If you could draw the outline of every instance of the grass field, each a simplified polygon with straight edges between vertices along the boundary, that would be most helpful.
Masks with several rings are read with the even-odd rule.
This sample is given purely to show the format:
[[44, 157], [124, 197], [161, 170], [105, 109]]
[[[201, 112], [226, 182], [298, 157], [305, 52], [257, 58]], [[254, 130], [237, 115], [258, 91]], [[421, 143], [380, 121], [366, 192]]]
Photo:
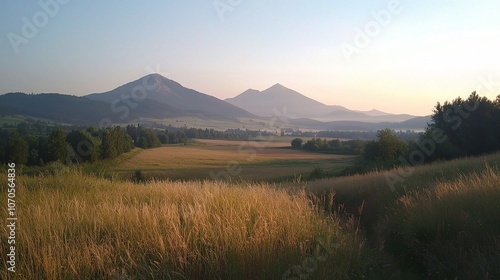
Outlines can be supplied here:
[[[0, 278], [5, 279], [500, 279], [500, 171], [500, 153], [491, 155], [437, 163], [416, 167], [411, 170], [391, 170], [397, 174], [411, 174], [393, 188], [389, 186], [385, 172], [380, 172], [303, 182], [285, 182], [280, 184], [206, 180], [129, 182], [87, 174], [82, 168], [55, 166], [47, 172], [19, 172], [17, 179], [17, 208], [18, 226], [16, 240], [17, 272], [14, 276], [6, 271], [6, 254], [1, 254]], [[218, 151], [217, 162], [233, 157], [236, 145], [216, 141], [201, 143], [196, 146], [172, 146], [148, 151], [162, 151], [168, 148], [191, 151], [193, 156], [203, 152]], [[270, 165], [268, 160], [283, 157], [277, 144], [255, 156], [257, 164]], [[147, 152], [138, 149], [107, 164], [135, 162]], [[7, 252], [8, 229], [3, 226], [0, 235], [0, 251]], [[0, 201], [7, 201], [6, 184], [0, 184]], [[4, 202], [0, 207], [0, 219], [7, 219], [7, 206]], [[0, 180], [7, 182], [6, 172], [2, 170]], [[322, 154], [308, 154], [314, 157], [330, 156]], [[179, 159], [178, 164], [193, 164]]]
[[[304, 191], [289, 192], [267, 184], [230, 184], [222, 182], [152, 182], [142, 185], [106, 180], [83, 174], [79, 171], [65, 169], [54, 175], [42, 175], [35, 177], [19, 177], [17, 189], [19, 226], [16, 243], [18, 261], [15, 279], [282, 279], [293, 265], [302, 266], [305, 261], [307, 270], [301, 272], [322, 279], [328, 277], [343, 278], [353, 269], [360, 273], [366, 271], [371, 263], [365, 250], [363, 240], [352, 223], [340, 225], [341, 221], [333, 215], [324, 215], [312, 207]], [[0, 237], [0, 250], [6, 253], [7, 233], [3, 227]], [[8, 279], [5, 255], [2, 253], [1, 278]], [[2, 204], [0, 216], [5, 221], [7, 210]], [[6, 200], [6, 189], [2, 186], [0, 198]], [[6, 181], [6, 176], [1, 176], [2, 181]]]
[[123, 177], [129, 178], [139, 169], [146, 178], [164, 178], [189, 180], [190, 179], [226, 179], [230, 177], [234, 180], [270, 180], [282, 178], [292, 178], [296, 176], [306, 177], [314, 167], [319, 167], [327, 171], [340, 171], [353, 163], [354, 156], [313, 153], [291, 149], [288, 138], [284, 139], [277, 138], [272, 141], [236, 141], [214, 140], [197, 140], [196, 144], [187, 146], [171, 145], [153, 149], [145, 150], [126, 160], [109, 170]]
[[422, 279], [500, 279], [500, 203], [500, 152], [492, 155], [439, 162], [413, 168], [411, 175], [391, 190], [386, 177], [389, 171], [395, 175], [410, 171], [399, 169], [345, 177], [316, 180], [307, 184], [307, 190], [317, 196], [327, 200], [333, 196], [339, 213], [358, 218], [367, 238], [373, 248], [379, 248], [394, 258], [393, 264], [404, 272], [398, 279], [407, 279], [411, 277]]

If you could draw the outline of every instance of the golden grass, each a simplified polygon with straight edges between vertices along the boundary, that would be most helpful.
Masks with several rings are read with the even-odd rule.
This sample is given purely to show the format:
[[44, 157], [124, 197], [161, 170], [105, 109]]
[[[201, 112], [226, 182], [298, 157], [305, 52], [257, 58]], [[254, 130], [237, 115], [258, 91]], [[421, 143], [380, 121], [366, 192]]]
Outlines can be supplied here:
[[[417, 193], [425, 189], [434, 188], [437, 182], [453, 182], [464, 176], [472, 175], [483, 172], [487, 165], [494, 167], [500, 166], [500, 152], [492, 155], [452, 160], [454, 161], [436, 162], [431, 164], [413, 167], [410, 176], [401, 176], [403, 173], [408, 172], [408, 168], [400, 168], [387, 171], [377, 171], [364, 174], [358, 174], [350, 176], [324, 179], [312, 181], [307, 183], [307, 190], [318, 196], [335, 193], [335, 200], [337, 204], [342, 204], [352, 213], [356, 212], [359, 206], [363, 205], [365, 212], [364, 222], [370, 224], [376, 220], [380, 214], [384, 215], [387, 211], [387, 207], [392, 205], [396, 199], [407, 193]], [[387, 180], [387, 176], [388, 172], [401, 177], [403, 180], [392, 188]]]
[[[341, 213], [360, 218], [361, 223], [373, 247], [390, 254], [395, 259], [391, 262], [404, 272], [400, 279], [418, 279], [422, 278], [445, 279], [499, 279], [500, 275], [500, 221], [498, 213], [500, 213], [500, 182], [499, 177], [500, 153], [485, 156], [468, 158], [414, 167], [410, 175], [392, 189], [386, 179], [386, 171], [336, 178], [325, 179], [307, 182], [306, 190], [326, 200], [334, 194], [336, 209]], [[393, 174], [404, 174], [409, 169], [397, 169], [389, 171]]]
[[145, 150], [133, 157], [127, 160], [117, 167], [117, 169], [157, 168], [184, 169], [200, 167], [223, 167], [230, 161], [235, 161], [246, 162], [248, 157], [243, 154], [234, 153], [233, 151], [215, 150], [208, 150], [201, 147], [193, 146], [168, 146]]
[[400, 197], [397, 204], [393, 209], [394, 213], [378, 225], [379, 234], [390, 251], [410, 270], [427, 277], [439, 279], [497, 279], [500, 274], [500, 207], [500, 176], [497, 168], [488, 168], [484, 171], [466, 176], [460, 176], [456, 181], [437, 183], [434, 187]]
[[[498, 170], [499, 154], [420, 166], [393, 192], [387, 183], [384, 172], [315, 181], [291, 186], [249, 183], [232, 183], [220, 181], [191, 181], [187, 182], [151, 181], [143, 185], [96, 178], [66, 167], [50, 175], [18, 177], [17, 199], [19, 224], [17, 237], [18, 271], [14, 278], [23, 279], [282, 279], [284, 271], [304, 263], [314, 252], [321, 240], [329, 240], [338, 246], [308, 275], [308, 279], [355, 278], [386, 279], [392, 277], [399, 279], [430, 277], [435, 278], [497, 279], [500, 274], [500, 219], [500, 178]], [[343, 204], [342, 210], [369, 222], [365, 223], [366, 237], [372, 241], [372, 248], [368, 247], [354, 220], [343, 220], [339, 214], [324, 213], [320, 210], [334, 195], [336, 205]], [[5, 226], [0, 233], [0, 251], [7, 252], [7, 232]], [[1, 256], [0, 278], [7, 279], [5, 254]], [[3, 183], [0, 187], [0, 201], [6, 201], [7, 192]], [[6, 220], [6, 203], [0, 205], [0, 219]], [[4, 172], [0, 180], [7, 182]]]
[[[287, 177], [292, 177], [296, 174], [307, 176], [316, 165], [326, 170], [336, 170], [352, 165], [354, 156], [313, 153], [283, 148], [283, 144], [267, 142], [211, 140], [200, 140], [198, 144], [185, 146], [165, 146], [153, 149], [143, 150], [110, 167], [109, 171], [129, 180], [135, 171], [140, 169], [146, 178], [167, 178], [188, 180], [193, 179], [215, 179], [210, 174], [230, 173], [231, 177], [235, 179], [254, 180], [270, 180]], [[229, 176], [214, 176], [219, 179], [225, 179]], [[237, 172], [231, 170], [242, 170]]]
[[[75, 171], [66, 171], [54, 176], [19, 177], [17, 191], [19, 226], [17, 236], [18, 264], [16, 270], [16, 279], [278, 279], [292, 265], [299, 264], [321, 240], [329, 240], [338, 245], [328, 260], [316, 270], [314, 276], [331, 275], [341, 277], [347, 273], [353, 260], [361, 259], [363, 242], [354, 231], [340, 229], [339, 220], [331, 216], [324, 216], [314, 209], [304, 192], [291, 193], [263, 184], [238, 185], [221, 182], [150, 182], [144, 185], [138, 185], [95, 178]], [[0, 250], [5, 253], [7, 233], [5, 229], [1, 232]], [[7, 279], [5, 258], [2, 254], [1, 278]], [[2, 203], [0, 217], [5, 221], [7, 208]], [[6, 190], [2, 188], [1, 201], [6, 201]]]
[[145, 150], [125, 161], [116, 169], [132, 169], [140, 167], [182, 169], [191, 168], [214, 167], [224, 167], [230, 162], [239, 162], [240, 165], [256, 164], [278, 160], [331, 160], [347, 158], [348, 156], [331, 155], [327, 154], [311, 153], [289, 149], [273, 147], [266, 147], [267, 143], [251, 142], [233, 142], [234, 146], [228, 145], [218, 145], [213, 142], [208, 146], [167, 146]]

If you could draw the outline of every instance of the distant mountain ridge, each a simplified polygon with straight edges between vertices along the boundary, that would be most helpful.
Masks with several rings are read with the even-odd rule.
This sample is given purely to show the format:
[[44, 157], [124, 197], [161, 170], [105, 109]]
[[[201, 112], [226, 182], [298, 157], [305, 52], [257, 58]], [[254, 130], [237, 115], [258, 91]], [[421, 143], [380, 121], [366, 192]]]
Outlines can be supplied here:
[[348, 110], [341, 106], [334, 106], [330, 107], [322, 103], [303, 95], [296, 91], [289, 89], [278, 83], [261, 92], [261, 91], [250, 89], [242, 93], [235, 97], [225, 99], [225, 101], [248, 111], [256, 115], [263, 116], [272, 116], [274, 110], [282, 110], [285, 106], [288, 114], [303, 116], [307, 117], [312, 112], [327, 114], [329, 110]]
[[290, 125], [300, 127], [306, 127], [310, 129], [332, 131], [375, 131], [387, 128], [395, 130], [408, 130], [423, 131], [431, 121], [431, 116], [426, 116], [424, 117], [416, 117], [403, 122], [387, 122], [373, 123], [358, 121], [339, 121], [323, 122], [306, 118], [290, 120]]
[[90, 94], [82, 97], [55, 93], [38, 94], [10, 93], [0, 95], [0, 113], [22, 115], [37, 117], [62, 123], [100, 126], [104, 120], [116, 124], [134, 123], [142, 120], [146, 122], [171, 118], [186, 117], [202, 118], [207, 121], [220, 121], [240, 124], [241, 118], [249, 118], [253, 123], [257, 120], [268, 121], [270, 116], [285, 113], [291, 128], [327, 130], [376, 130], [385, 128], [423, 130], [431, 117], [415, 117], [408, 115], [394, 115], [376, 110], [364, 112], [350, 110], [344, 107], [326, 105], [281, 85], [277, 84], [261, 92], [257, 90], [248, 90], [234, 98], [230, 98], [225, 101], [183, 86], [158, 74], [151, 74], [125, 84], [107, 92]]
[[232, 98], [225, 99], [225, 101], [256, 115], [265, 116], [272, 116], [275, 109], [283, 112], [285, 107], [287, 113], [292, 116], [298, 118], [309, 118], [325, 122], [334, 121], [357, 121], [373, 123], [380, 122], [401, 122], [417, 117], [406, 114], [391, 114], [379, 111], [374, 109], [367, 112], [350, 110], [342, 106], [334, 105], [326, 105], [308, 97], [298, 92], [288, 88], [278, 83], [267, 89], [262, 92], [254, 89], [250, 89]]
[[156, 118], [160, 119], [182, 115], [180, 111], [167, 105], [153, 102], [146, 100], [138, 107], [133, 110], [128, 110], [126, 114], [123, 112], [113, 112], [110, 104], [81, 97], [55, 93], [46, 93], [29, 95], [24, 93], [7, 93], [0, 96], [0, 112], [3, 114], [9, 114], [24, 115], [52, 120], [62, 123], [84, 125], [90, 125], [99, 126], [103, 121], [115, 123], [126, 123], [142, 117]]
[[212, 115], [218, 115], [222, 117], [255, 117], [252, 114], [238, 107], [223, 101], [215, 97], [184, 87], [180, 84], [172, 80], [166, 78], [158, 74], [151, 74], [134, 81], [133, 81], [107, 92], [91, 94], [83, 97], [91, 100], [102, 101], [110, 103], [123, 101], [122, 102], [126, 103], [126, 101], [137, 103], [141, 103], [143, 99], [161, 103], [183, 111], [189, 111], [205, 113]]

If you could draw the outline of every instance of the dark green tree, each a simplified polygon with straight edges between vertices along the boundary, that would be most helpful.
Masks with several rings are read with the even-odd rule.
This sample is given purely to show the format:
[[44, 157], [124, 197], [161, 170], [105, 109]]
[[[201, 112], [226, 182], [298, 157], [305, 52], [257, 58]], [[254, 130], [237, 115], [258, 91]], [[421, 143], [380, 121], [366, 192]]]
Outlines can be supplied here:
[[339, 139], [336, 139], [328, 141], [328, 146], [329, 144], [330, 148], [336, 151], [340, 150], [342, 147], [342, 143]]
[[292, 140], [291, 143], [292, 148], [296, 149], [300, 149], [302, 146], [303, 140], [300, 138], [296, 138]]
[[475, 91], [465, 100], [459, 98], [455, 99], [451, 102], [446, 101], [442, 106], [439, 102], [435, 108], [432, 117], [432, 123], [428, 126], [426, 134], [431, 134], [435, 131], [439, 131], [446, 135], [447, 141], [443, 143], [438, 143], [436, 150], [436, 157], [449, 159], [460, 156], [471, 155], [478, 155], [492, 152], [500, 149], [500, 108], [499, 103], [500, 95], [494, 102], [485, 97], [480, 97]]
[[[156, 133], [156, 132], [151, 129], [142, 127], [140, 127], [138, 134], [139, 139], [138, 144], [138, 146], [145, 149], [150, 148], [158, 147], [161, 146], [161, 142]], [[140, 138], [145, 138], [146, 140], [145, 141]]]
[[92, 136], [88, 130], [72, 130], [66, 137], [67, 141], [75, 152], [79, 162], [83, 161], [96, 162], [100, 157], [100, 150], [101, 142], [99, 138]]
[[408, 144], [401, 140], [396, 136], [392, 130], [388, 129], [384, 129], [377, 133], [378, 140], [373, 140], [367, 143], [364, 150], [363, 155], [364, 159], [370, 161], [393, 161], [401, 155], [405, 154], [408, 150]]
[[[5, 163], [7, 162], [6, 153], [6, 148], [9, 135], [8, 131], [4, 129], [0, 129], [0, 163]], [[4, 127], [6, 124], [7, 123], [4, 123]]]
[[27, 163], [29, 155], [28, 144], [20, 135], [17, 131], [13, 131], [9, 136], [6, 147], [7, 158], [7, 162], [12, 162], [21, 165]]
[[166, 131], [162, 131], [157, 134], [157, 135], [162, 145], [163, 144], [167, 144], [169, 143], [169, 139], [168, 132]]
[[127, 134], [125, 130], [118, 126], [116, 127], [103, 129], [102, 133], [101, 148], [101, 156], [103, 159], [110, 158], [114, 158], [123, 153], [125, 153], [133, 149], [134, 146], [132, 138]]
[[136, 145], [137, 145], [138, 137], [138, 127], [132, 124], [126, 126], [126, 131], [128, 135], [129, 135]]
[[47, 148], [48, 161], [59, 161], [63, 163], [70, 163], [73, 158], [71, 146], [69, 144], [66, 140], [66, 135], [63, 129], [58, 128], [53, 130], [50, 134], [47, 140], [47, 145], [46, 150]]
[[118, 156], [118, 152], [116, 142], [113, 138], [113, 135], [110, 129], [104, 129], [102, 136], [101, 157], [104, 159], [110, 158], [114, 158]]

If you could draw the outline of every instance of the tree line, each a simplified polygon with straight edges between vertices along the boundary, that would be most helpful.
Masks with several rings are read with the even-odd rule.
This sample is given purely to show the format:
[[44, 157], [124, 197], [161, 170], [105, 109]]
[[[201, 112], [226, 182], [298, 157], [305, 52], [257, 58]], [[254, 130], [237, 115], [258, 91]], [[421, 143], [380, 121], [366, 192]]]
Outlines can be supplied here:
[[52, 127], [48, 136], [31, 134], [22, 135], [18, 130], [9, 131], [5, 129], [0, 130], [1, 139], [0, 144], [0, 159], [1, 163], [14, 162], [21, 165], [41, 166], [50, 162], [60, 162], [66, 164], [74, 163], [91, 162], [109, 158], [114, 158], [123, 153], [130, 151], [134, 146], [133, 142], [129, 135], [120, 127], [106, 128], [98, 129], [94, 127], [84, 128], [67, 132], [62, 127]]
[[235, 129], [229, 129], [225, 131], [219, 131], [212, 129], [183, 128], [167, 127], [167, 129], [154, 129], [139, 125], [130, 124], [123, 128], [119, 126], [108, 128], [103, 128], [75, 126], [61, 126], [31, 119], [26, 119], [26, 121], [18, 124], [4, 124], [0, 132], [0, 163], [13, 162], [33, 166], [41, 166], [47, 163], [59, 161], [66, 164], [88, 162], [95, 162], [101, 160], [114, 158], [131, 150], [135, 147], [146, 149], [158, 147], [165, 144], [188, 144], [192, 138], [209, 139], [246, 140], [256, 137], [269, 135], [267, 132]]
[[404, 141], [400, 139], [389, 129], [378, 131], [377, 140], [368, 141], [362, 153], [362, 161], [359, 165], [361, 171], [407, 165], [414, 165], [433, 162], [439, 160], [448, 160], [468, 156], [476, 156], [500, 151], [500, 95], [494, 100], [490, 100], [486, 97], [481, 97], [474, 91], [467, 99], [457, 98], [449, 102], [437, 103], [431, 117], [432, 121], [417, 141]]
[[361, 153], [367, 141], [358, 139], [341, 141], [342, 140], [336, 139], [330, 140], [318, 138], [313, 138], [304, 143], [301, 138], [296, 138], [291, 141], [291, 147], [295, 149], [301, 149], [314, 152], [326, 152], [340, 154], [348, 154], [357, 155]]
[[240, 129], [229, 129], [222, 131], [211, 128], [206, 128], [204, 129], [198, 128], [176, 127], [170, 125], [154, 124], [154, 126], [162, 129], [167, 131], [180, 133], [184, 135], [189, 139], [211, 139], [234, 140], [242, 140], [240, 141], [255, 139], [259, 137], [264, 137], [275, 136], [275, 134], [271, 132], [258, 130]]
[[[354, 139], [371, 140], [377, 138], [377, 131], [320, 131], [314, 136], [321, 138], [323, 137], [328, 138], [335, 138]], [[393, 130], [393, 132], [399, 139], [404, 140], [415, 140], [419, 138], [422, 134], [421, 132], [417, 132], [413, 130], [407, 130], [403, 131], [401, 130], [399, 131]]]
[[[466, 100], [458, 98], [443, 104], [437, 103], [425, 132], [419, 134], [418, 139], [410, 140], [414, 131], [398, 132], [389, 129], [379, 130], [376, 134], [376, 139], [370, 140], [358, 140], [342, 141], [338, 139], [330, 140], [318, 138], [314, 138], [304, 143], [301, 138], [296, 138], [291, 141], [291, 146], [296, 149], [300, 149], [318, 152], [325, 152], [359, 154], [358, 163], [345, 173], [360, 173], [378, 169], [386, 169], [399, 166], [424, 164], [439, 160], [448, 160], [468, 156], [475, 156], [500, 151], [500, 95], [494, 100], [490, 100], [486, 97], [481, 97], [474, 91]], [[328, 133], [323, 132], [318, 134], [328, 136], [335, 135], [342, 132]], [[369, 136], [368, 132], [358, 135]]]

